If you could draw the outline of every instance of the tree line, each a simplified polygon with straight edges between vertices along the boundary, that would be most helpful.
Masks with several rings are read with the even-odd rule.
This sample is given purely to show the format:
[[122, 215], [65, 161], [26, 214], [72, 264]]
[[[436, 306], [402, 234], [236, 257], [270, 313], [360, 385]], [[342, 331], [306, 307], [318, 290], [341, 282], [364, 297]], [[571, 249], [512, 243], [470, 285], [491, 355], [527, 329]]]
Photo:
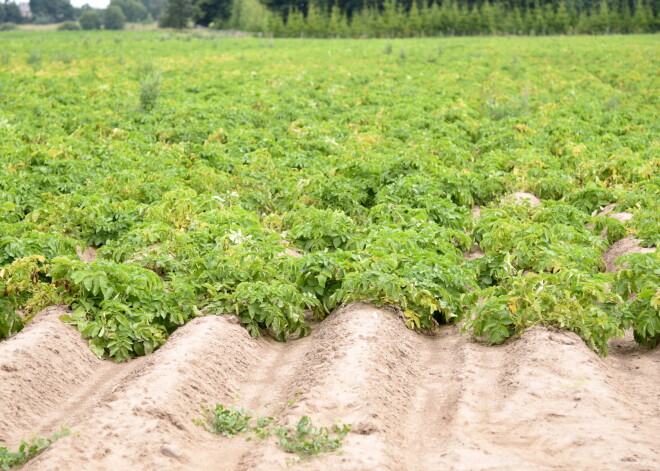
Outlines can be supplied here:
[[[654, 33], [660, 29], [660, 3], [656, 0], [302, 0], [112, 0], [106, 11], [98, 11], [86, 6], [81, 9], [72, 8], [69, 0], [29, 0], [34, 22], [41, 23], [77, 20], [84, 29], [122, 29], [125, 22], [151, 22], [158, 19], [162, 27], [183, 28], [195, 25], [220, 29], [231, 29], [268, 34], [280, 37], [404, 37], [450, 35], [493, 35], [502, 34], [527, 35], [572, 34]], [[0, 22], [21, 22], [17, 5], [6, 0], [0, 6]]]
[[343, 0], [333, 3], [328, 0], [314, 0], [303, 3], [291, 4], [291, 0], [230, 0], [171, 0], [160, 23], [165, 26], [183, 27], [191, 23], [210, 27], [268, 33], [275, 36], [296, 37], [410, 37], [416, 36], [517, 34], [522, 35], [637, 33], [657, 32], [660, 25], [656, 0], [478, 0], [362, 0], [361, 6], [356, 5], [356, 0]]

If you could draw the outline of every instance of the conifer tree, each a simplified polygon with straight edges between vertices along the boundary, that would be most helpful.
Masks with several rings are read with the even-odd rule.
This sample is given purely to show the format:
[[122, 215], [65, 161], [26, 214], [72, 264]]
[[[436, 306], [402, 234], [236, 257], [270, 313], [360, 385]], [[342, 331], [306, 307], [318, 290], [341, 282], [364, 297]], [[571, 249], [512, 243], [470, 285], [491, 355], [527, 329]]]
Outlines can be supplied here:
[[513, 34], [519, 35], [524, 33], [524, 23], [520, 8], [516, 6], [513, 11], [509, 17], [510, 19], [508, 23], [509, 27], [509, 32]]
[[[654, 14], [652, 4], [655, 0], [636, 0], [632, 9], [627, 0], [364, 0], [362, 8], [355, 8], [355, 0], [312, 0], [307, 0], [303, 10], [291, 5], [286, 18], [282, 11], [285, 0], [169, 0], [168, 13], [162, 20], [163, 26], [183, 27], [187, 24], [186, 15], [179, 13], [190, 8], [191, 1], [195, 4], [195, 22], [201, 24], [215, 23], [229, 25], [228, 15], [217, 13], [222, 10], [220, 3], [231, 4], [234, 27], [258, 31], [270, 31], [276, 35], [319, 37], [403, 37], [432, 35], [513, 34], [634, 33], [657, 31], [660, 24]], [[133, 4], [138, 0], [112, 0], [114, 4]], [[155, 2], [167, 0], [139, 0], [143, 2]], [[266, 9], [262, 1], [269, 5], [273, 10]]]
[[653, 14], [651, 8], [642, 0], [637, 0], [635, 3], [635, 12], [633, 17], [634, 31], [638, 33], [650, 32], [652, 31], [651, 27], [653, 23]]
[[578, 34], [582, 34], [590, 32], [590, 23], [591, 23], [589, 15], [584, 11], [580, 12], [576, 26], [576, 31]]
[[598, 12], [592, 17], [591, 26], [594, 30], [594, 32], [601, 33], [606, 33], [606, 34], [610, 32], [610, 17], [609, 8], [607, 4], [606, 0], [601, 0], [599, 5]]
[[495, 21], [493, 8], [488, 0], [486, 0], [478, 11], [479, 19], [479, 32], [486, 35], [494, 34], [496, 30], [495, 25]]
[[504, 3], [500, 2], [495, 2], [497, 3], [492, 4], [494, 27], [495, 33], [501, 33], [505, 32], [506, 26], [507, 11], [505, 9]]
[[346, 37], [349, 33], [349, 29], [347, 19], [345, 14], [341, 12], [341, 10], [336, 3], [331, 7], [330, 16], [328, 24], [328, 28], [330, 35], [337, 37]]
[[350, 27], [351, 34], [353, 37], [372, 36], [376, 33], [372, 28], [371, 21], [371, 9], [365, 5], [358, 13], [354, 14], [351, 20]]
[[422, 20], [419, 8], [416, 0], [413, 0], [408, 15], [406, 25], [406, 34], [409, 36], [419, 36], [423, 31], [422, 24]]
[[315, 1], [311, 0], [308, 4], [307, 15], [305, 19], [305, 32], [308, 37], [320, 37], [324, 36], [328, 28], [324, 21], [326, 17], [319, 9]]
[[451, 24], [452, 34], [456, 34], [460, 35], [467, 34], [470, 22], [469, 17], [469, 10], [458, 5], [458, 3], [456, 0], [452, 0], [452, 22]]
[[632, 31], [632, 18], [630, 8], [628, 3], [629, 2], [625, 1], [621, 3], [620, 16], [620, 32], [624, 34], [631, 33]]
[[287, 34], [290, 36], [295, 37], [304, 35], [305, 23], [304, 16], [301, 11], [294, 7], [289, 12], [287, 17], [286, 28]]
[[480, 34], [480, 15], [478, 7], [476, 3], [468, 12], [467, 17], [467, 22], [464, 33], [465, 35]]
[[430, 4], [426, 0], [422, 0], [421, 3], [420, 13], [421, 19], [421, 27], [423, 35], [431, 35], [435, 34], [432, 27], [432, 8]]
[[546, 34], [547, 27], [541, 6], [537, 0], [534, 7], [533, 24], [533, 34], [538, 35], [542, 35]]
[[381, 37], [396, 36], [400, 27], [403, 22], [399, 15], [399, 8], [395, 0], [386, 0], [383, 4], [383, 10], [378, 20], [378, 32], [380, 33]]
[[562, 1], [559, 5], [557, 11], [555, 15], [555, 28], [557, 33], [566, 34], [570, 34], [571, 30], [570, 20], [570, 16], [567, 8], [565, 2]]
[[444, 0], [438, 9], [437, 3], [434, 3], [434, 8], [437, 10], [437, 14], [433, 14], [433, 18], [437, 18], [437, 20], [434, 20], [435, 24], [435, 30], [443, 34], [451, 34], [451, 26], [455, 25], [455, 19], [457, 18], [452, 18], [452, 12], [449, 7], [453, 4], [455, 7], [455, 3], [448, 0]]
[[286, 31], [283, 18], [279, 13], [271, 12], [269, 20], [269, 31], [272, 35], [276, 36], [280, 36], [285, 35]]
[[557, 34], [556, 17], [551, 3], [546, 3], [541, 6], [541, 12], [544, 19], [545, 26], [545, 30], [543, 34]]

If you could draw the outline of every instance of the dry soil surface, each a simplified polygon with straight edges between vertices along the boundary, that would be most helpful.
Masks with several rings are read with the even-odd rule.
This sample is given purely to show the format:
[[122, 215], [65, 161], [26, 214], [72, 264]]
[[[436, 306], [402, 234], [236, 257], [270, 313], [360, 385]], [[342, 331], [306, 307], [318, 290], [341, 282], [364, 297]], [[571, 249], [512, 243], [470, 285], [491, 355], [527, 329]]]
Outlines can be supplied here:
[[622, 267], [621, 265], [617, 265], [617, 260], [622, 256], [634, 253], [653, 253], [657, 251], [655, 247], [648, 248], [640, 246], [641, 240], [633, 238], [632, 236], [627, 236], [611, 245], [603, 255], [602, 258], [606, 266], [606, 271], [609, 273], [619, 271]]
[[[152, 355], [119, 365], [95, 358], [76, 330], [57, 319], [65, 310], [51, 307], [20, 333], [0, 344], [0, 441], [13, 446], [34, 434], [48, 435], [64, 425], [73, 431], [24, 467], [28, 470], [383, 470], [658, 470], [660, 461], [657, 427], [660, 414], [660, 350], [646, 351], [627, 338], [612, 342], [611, 355], [600, 359], [575, 334], [536, 327], [508, 345], [487, 347], [462, 337], [457, 326], [443, 327], [435, 338], [408, 331], [395, 313], [364, 304], [355, 304], [334, 312], [306, 338], [281, 344], [267, 338], [253, 339], [228, 316], [198, 318], [175, 332], [165, 346]], [[192, 422], [200, 416], [199, 405], [219, 403], [239, 405], [258, 412], [275, 412], [284, 421], [295, 423], [301, 415], [309, 415], [318, 426], [339, 422], [353, 424], [341, 454], [331, 454], [302, 462], [278, 449], [273, 438], [264, 441], [214, 436]], [[294, 397], [296, 403], [289, 408], [281, 405]]]
[[507, 203], [522, 204], [528, 204], [533, 207], [536, 207], [541, 205], [540, 199], [534, 195], [530, 193], [522, 192], [517, 192], [507, 195], [503, 198], [503, 202]]

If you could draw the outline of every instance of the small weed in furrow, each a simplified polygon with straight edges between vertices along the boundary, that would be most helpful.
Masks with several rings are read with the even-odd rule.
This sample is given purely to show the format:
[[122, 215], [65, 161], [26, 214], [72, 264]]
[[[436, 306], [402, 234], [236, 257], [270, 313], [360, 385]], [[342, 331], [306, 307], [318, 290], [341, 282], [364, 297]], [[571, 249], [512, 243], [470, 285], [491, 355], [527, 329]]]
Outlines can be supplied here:
[[[286, 452], [295, 454], [301, 459], [308, 459], [338, 450], [343, 444], [344, 440], [351, 428], [350, 424], [339, 425], [335, 424], [331, 428], [314, 426], [309, 416], [302, 416], [296, 425], [277, 425], [277, 416], [260, 416], [244, 409], [232, 406], [228, 408], [220, 404], [216, 404], [214, 408], [202, 406], [204, 417], [195, 419], [194, 423], [203, 427], [211, 433], [222, 435], [229, 438], [239, 434], [247, 434], [246, 442], [255, 438], [263, 440], [273, 436], [277, 438], [278, 446]], [[288, 401], [287, 406], [293, 405], [293, 401]]]

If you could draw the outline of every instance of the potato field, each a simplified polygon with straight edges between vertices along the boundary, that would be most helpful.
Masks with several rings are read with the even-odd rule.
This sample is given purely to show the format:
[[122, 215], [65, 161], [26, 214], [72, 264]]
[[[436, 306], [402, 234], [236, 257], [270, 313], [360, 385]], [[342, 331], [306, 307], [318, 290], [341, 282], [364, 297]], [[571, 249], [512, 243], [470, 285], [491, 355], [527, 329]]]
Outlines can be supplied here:
[[659, 42], [657, 36], [495, 37], [362, 40], [239, 38], [203, 31], [103, 32], [3, 32], [0, 42], [0, 469], [189, 470], [389, 470], [658, 469], [660, 446], [654, 424], [660, 416], [660, 260], [660, 133]]

